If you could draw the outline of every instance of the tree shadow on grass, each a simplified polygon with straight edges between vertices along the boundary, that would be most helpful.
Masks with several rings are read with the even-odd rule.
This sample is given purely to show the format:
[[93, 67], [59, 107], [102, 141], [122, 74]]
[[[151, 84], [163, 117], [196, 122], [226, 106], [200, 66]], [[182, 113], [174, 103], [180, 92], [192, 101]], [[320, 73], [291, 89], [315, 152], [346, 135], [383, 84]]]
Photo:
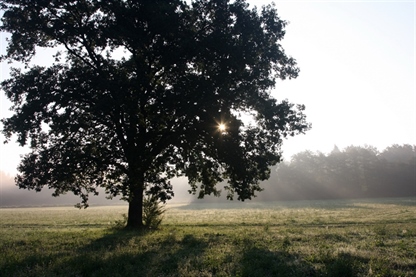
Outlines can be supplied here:
[[[281, 241], [281, 249], [270, 250], [268, 242], [256, 236], [235, 234], [222, 234], [216, 232], [193, 230], [189, 233], [185, 233], [182, 229], [166, 228], [162, 230], [142, 232], [121, 230], [114, 230], [101, 237], [91, 241], [85, 245], [75, 244], [71, 250], [63, 243], [61, 249], [44, 253], [40, 252], [34, 252], [19, 260], [10, 260], [0, 264], [6, 267], [1, 269], [5, 276], [253, 276], [350, 276], [367, 275], [371, 263], [375, 274], [382, 276], [394, 276], [389, 268], [389, 263], [378, 261], [371, 261], [349, 253], [327, 254], [316, 256], [315, 260], [290, 251], [290, 244]], [[407, 272], [412, 272], [411, 265], [406, 265], [410, 268], [401, 268]]]
[[[107, 235], [78, 250], [79, 255], [68, 262], [74, 267], [78, 267], [77, 275], [86, 276], [180, 276], [181, 266], [186, 260], [192, 268], [192, 261], [198, 260], [205, 250], [207, 246], [206, 242], [191, 235], [178, 236], [173, 232], [166, 232], [162, 234], [154, 233], [151, 231], [143, 231], [139, 232], [135, 231], [119, 230]], [[150, 239], [151, 236], [157, 236]]]
[[153, 231], [110, 230], [107, 234], [84, 245], [75, 244], [67, 245], [73, 243], [73, 239], [64, 242], [55, 249], [44, 251], [30, 251], [19, 257], [10, 257], [0, 262], [0, 275], [9, 276], [184, 276], [181, 272], [181, 267], [185, 264], [196, 272], [201, 269], [198, 262], [205, 251], [207, 244], [203, 239], [197, 239], [192, 234], [178, 235], [173, 232]]
[[[241, 261], [242, 271], [241, 276], [298, 276], [307, 277], [305, 276], [336, 277], [366, 276], [369, 269], [369, 260], [364, 258], [347, 253], [341, 253], [314, 264], [308, 262], [296, 255], [292, 255], [285, 252], [273, 252], [260, 248], [254, 247], [245, 252]], [[381, 274], [378, 276], [392, 276], [390, 271], [386, 271], [386, 266], [378, 269], [378, 273], [388, 272], [388, 274]]]
[[[155, 232], [143, 232], [120, 230], [114, 230], [84, 246], [74, 245], [72, 249], [58, 249], [54, 252], [34, 253], [10, 264], [6, 272], [10, 276], [237, 276], [308, 276], [303, 274], [294, 274], [299, 267], [306, 268], [307, 264], [297, 261], [297, 257], [290, 255], [285, 252], [274, 252], [258, 247], [252, 247], [255, 243], [255, 239], [247, 238], [241, 241], [237, 241], [232, 237], [215, 233], [176, 233], [174, 228]], [[228, 249], [226, 255], [221, 256], [223, 249]]]
[[314, 268], [297, 257], [289, 254], [283, 251], [281, 252], [272, 252], [266, 249], [254, 247], [245, 251], [240, 261], [241, 269], [241, 276], [286, 276], [290, 277], [295, 276], [317, 276]]

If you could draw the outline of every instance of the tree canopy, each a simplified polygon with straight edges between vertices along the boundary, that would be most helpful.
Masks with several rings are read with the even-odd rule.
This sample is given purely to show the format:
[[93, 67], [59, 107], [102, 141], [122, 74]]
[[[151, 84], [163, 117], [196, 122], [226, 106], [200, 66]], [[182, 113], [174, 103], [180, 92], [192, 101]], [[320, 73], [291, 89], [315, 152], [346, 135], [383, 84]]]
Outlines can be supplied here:
[[[197, 0], [190, 3], [178, 0], [131, 1], [127, 0], [52, 0], [46, 1], [2, 0], [0, 6], [4, 13], [0, 30], [11, 34], [6, 54], [1, 61], [17, 61], [26, 64], [25, 70], [13, 69], [10, 79], [1, 82], [1, 88], [12, 102], [13, 115], [2, 120], [4, 134], [9, 141], [14, 133], [20, 145], [30, 145], [31, 152], [23, 157], [16, 180], [19, 187], [39, 191], [45, 186], [55, 189], [55, 196], [70, 191], [82, 198], [81, 206], [87, 206], [88, 196], [102, 186], [111, 197], [122, 196], [129, 202], [128, 226], [139, 227], [143, 225], [142, 216], [143, 194], [156, 195], [162, 202], [173, 197], [173, 189], [169, 180], [175, 176], [186, 176], [190, 184], [190, 192], [202, 197], [207, 194], [218, 194], [217, 183], [226, 180], [227, 198], [232, 199], [236, 195], [239, 200], [251, 199], [260, 188], [258, 182], [269, 178], [270, 167], [280, 161], [283, 138], [306, 132], [310, 126], [305, 120], [304, 106], [274, 99], [270, 93], [277, 79], [296, 78], [299, 70], [294, 59], [286, 55], [279, 41], [284, 38], [286, 22], [280, 19], [273, 4], [260, 9], [252, 8], [243, 0]], [[54, 51], [55, 62], [46, 68], [29, 63], [40, 46]], [[250, 117], [250, 123], [245, 122], [244, 117]]]

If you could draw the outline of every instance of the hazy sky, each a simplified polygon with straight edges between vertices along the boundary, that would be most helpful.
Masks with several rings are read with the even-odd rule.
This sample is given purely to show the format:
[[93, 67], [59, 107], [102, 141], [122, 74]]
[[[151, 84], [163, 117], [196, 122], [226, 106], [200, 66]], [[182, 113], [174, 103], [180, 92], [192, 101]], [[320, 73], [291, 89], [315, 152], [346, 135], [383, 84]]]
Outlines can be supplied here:
[[342, 148], [352, 144], [357, 145], [371, 144], [381, 150], [394, 143], [416, 144], [416, 96], [415, 61], [415, 30], [416, 10], [415, 1], [314, 1], [284, 2], [275, 3], [282, 17], [290, 22], [283, 44], [288, 53], [297, 59], [301, 71], [298, 79], [284, 82], [275, 89], [276, 97], [285, 97], [294, 102], [304, 103], [307, 108], [306, 112], [313, 125], [312, 130], [305, 135], [289, 140], [283, 148], [289, 155], [302, 149], [320, 150], [326, 152], [330, 151], [335, 143]]
[[[305, 104], [308, 120], [313, 124], [312, 129], [307, 134], [291, 138], [284, 142], [283, 150], [286, 159], [297, 152], [308, 149], [329, 152], [335, 144], [342, 148], [351, 145], [372, 145], [381, 150], [392, 144], [416, 144], [416, 81], [415, 36], [416, 6], [415, 1], [347, 1], [275, 1], [277, 9], [281, 18], [290, 22], [286, 29], [286, 37], [282, 43], [287, 53], [297, 59], [301, 72], [297, 79], [280, 82], [272, 93], [278, 99], [288, 98], [290, 102]], [[0, 143], [0, 170], [15, 174], [20, 155], [26, 151], [12, 142], [5, 145]], [[0, 119], [10, 115], [10, 104], [1, 91], [0, 102]], [[1, 64], [0, 80], [8, 78], [9, 64]], [[42, 52], [37, 61], [47, 62], [52, 52]], [[250, 4], [260, 6], [271, 2], [266, 0], [250, 0]], [[1, 54], [5, 51], [5, 34], [0, 34]], [[4, 137], [0, 135], [0, 142], [4, 142]]]

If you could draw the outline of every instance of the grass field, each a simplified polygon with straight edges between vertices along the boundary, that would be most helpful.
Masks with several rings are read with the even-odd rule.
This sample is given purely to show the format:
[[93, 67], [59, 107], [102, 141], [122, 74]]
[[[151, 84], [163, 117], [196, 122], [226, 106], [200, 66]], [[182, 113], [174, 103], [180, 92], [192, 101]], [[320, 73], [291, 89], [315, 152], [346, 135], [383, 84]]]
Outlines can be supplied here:
[[80, 210], [70, 207], [0, 209], [0, 276], [416, 276], [416, 198], [401, 198], [398, 199], [277, 202], [252, 203], [169, 205], [161, 228], [155, 231], [137, 232], [123, 230], [115, 227], [127, 210], [127, 206], [91, 207], [86, 210]]

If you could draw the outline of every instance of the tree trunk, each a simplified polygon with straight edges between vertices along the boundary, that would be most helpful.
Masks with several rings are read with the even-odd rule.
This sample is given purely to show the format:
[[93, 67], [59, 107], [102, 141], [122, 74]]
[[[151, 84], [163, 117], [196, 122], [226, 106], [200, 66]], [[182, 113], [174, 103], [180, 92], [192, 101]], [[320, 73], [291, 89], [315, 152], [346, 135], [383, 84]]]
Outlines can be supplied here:
[[139, 229], [144, 227], [143, 222], [143, 191], [144, 183], [143, 178], [139, 178], [138, 182], [134, 182], [131, 186], [132, 187], [130, 191], [131, 195], [130, 196], [128, 214], [127, 224], [126, 228], [132, 228]]

